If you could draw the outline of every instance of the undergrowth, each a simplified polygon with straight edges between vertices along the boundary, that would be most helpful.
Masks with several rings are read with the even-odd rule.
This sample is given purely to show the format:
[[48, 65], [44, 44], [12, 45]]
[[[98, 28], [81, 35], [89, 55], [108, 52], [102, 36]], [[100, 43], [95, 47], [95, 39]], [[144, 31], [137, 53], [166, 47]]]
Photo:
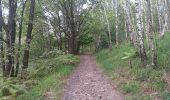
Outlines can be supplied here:
[[170, 90], [168, 82], [168, 79], [170, 79], [169, 75], [170, 69], [170, 35], [168, 32], [163, 40], [158, 40], [158, 45], [157, 49], [158, 55], [158, 65], [155, 69], [149, 65], [143, 66], [141, 66], [140, 60], [136, 53], [135, 49], [128, 44], [127, 43], [121, 44], [118, 48], [114, 47], [113, 46], [112, 52], [108, 49], [103, 50], [96, 54], [96, 57], [98, 62], [106, 73], [108, 73], [108, 75], [113, 81], [116, 86], [126, 95], [126, 99], [129, 100], [152, 100], [156, 99], [165, 100], [170, 100]]
[[[79, 61], [79, 58], [75, 56], [71, 55], [62, 55], [60, 56], [46, 59], [42, 58], [38, 58], [31, 62], [27, 71], [24, 76], [24, 79], [19, 78], [5, 79], [1, 79], [5, 82], [1, 83], [0, 82], [0, 86], [3, 87], [0, 89], [1, 91], [0, 100], [2, 99], [13, 100], [43, 100], [45, 97], [46, 92], [53, 91], [55, 95], [56, 99], [59, 99], [61, 95], [62, 88], [68, 75], [72, 72], [76, 65]], [[2, 93], [9, 93], [7, 92], [11, 93], [6, 95]]]

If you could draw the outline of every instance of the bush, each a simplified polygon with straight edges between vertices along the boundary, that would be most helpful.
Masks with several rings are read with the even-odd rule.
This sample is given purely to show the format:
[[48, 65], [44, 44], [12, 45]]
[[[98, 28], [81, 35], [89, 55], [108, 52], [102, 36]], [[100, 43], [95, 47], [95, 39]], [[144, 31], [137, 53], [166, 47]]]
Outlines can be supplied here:
[[38, 78], [43, 77], [49, 74], [49, 73], [51, 74], [55, 72], [60, 70], [62, 66], [63, 67], [65, 65], [75, 65], [79, 62], [79, 58], [75, 56], [71, 55], [62, 55], [60, 56], [55, 58], [47, 59], [40, 59], [36, 61], [36, 63], [32, 65], [33, 66], [29, 68], [29, 73], [28, 78]]

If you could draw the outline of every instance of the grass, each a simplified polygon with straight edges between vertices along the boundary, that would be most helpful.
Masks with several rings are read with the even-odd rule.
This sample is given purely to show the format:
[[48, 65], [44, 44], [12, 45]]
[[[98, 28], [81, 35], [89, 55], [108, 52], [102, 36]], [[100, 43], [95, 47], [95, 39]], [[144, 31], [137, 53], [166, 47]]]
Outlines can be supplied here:
[[141, 91], [138, 90], [140, 90], [139, 87], [139, 83], [135, 81], [129, 81], [131, 82], [123, 83], [121, 84], [121, 88], [124, 93], [130, 93], [135, 94]]
[[61, 94], [63, 87], [65, 83], [65, 78], [72, 72], [73, 68], [73, 66], [69, 66], [67, 65], [68, 66], [63, 66], [63, 68], [51, 75], [45, 77], [39, 80], [40, 81], [38, 85], [34, 86], [31, 90], [23, 95], [19, 96], [16, 100], [43, 100], [45, 93], [50, 91], [54, 92], [55, 96], [57, 100], [60, 99]]
[[113, 47], [112, 51], [111, 51], [107, 49], [103, 50], [96, 54], [96, 58], [98, 62], [101, 66], [102, 68], [108, 75], [113, 81], [113, 82], [120, 90], [121, 92], [125, 94], [127, 100], [152, 100], [156, 98], [163, 100], [170, 100], [170, 96], [168, 91], [170, 91], [168, 81], [166, 80], [170, 79], [170, 73], [169, 75], [170, 69], [170, 33], [166, 33], [164, 40], [158, 40], [158, 46], [157, 50], [158, 54], [158, 65], [156, 68], [152, 68], [152, 67], [148, 65], [144, 66], [141, 66], [140, 60], [138, 56], [135, 53], [135, 49], [128, 44], [126, 43], [121, 44], [118, 48], [114, 47]]
[[[17, 78], [7, 79], [4, 80], [3, 84], [0, 83], [0, 86], [2, 86], [0, 95], [1, 93], [0, 99], [21, 100], [44, 100], [45, 96], [48, 92], [53, 92], [54, 96], [57, 100], [61, 98], [63, 88], [66, 82], [67, 77], [69, 76], [79, 62], [79, 58], [75, 56], [71, 55], [60, 55], [62, 56], [52, 58], [44, 59], [36, 59], [32, 61], [29, 65], [29, 68], [25, 74], [24, 79]], [[2, 96], [2, 90], [6, 89], [6, 88], [10, 91], [11, 95], [3, 97]], [[1, 79], [0, 82], [2, 82]]]

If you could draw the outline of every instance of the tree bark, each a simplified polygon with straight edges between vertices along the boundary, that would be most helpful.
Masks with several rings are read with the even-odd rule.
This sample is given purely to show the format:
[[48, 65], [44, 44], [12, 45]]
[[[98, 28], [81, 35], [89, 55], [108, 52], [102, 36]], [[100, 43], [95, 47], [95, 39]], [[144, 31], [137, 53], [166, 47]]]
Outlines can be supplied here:
[[136, 17], [137, 27], [138, 41], [138, 52], [140, 56], [141, 60], [141, 61], [144, 65], [147, 58], [144, 46], [144, 38], [142, 33], [142, 29], [141, 25], [142, 27], [141, 16], [141, 5], [140, 0], [136, 0], [135, 2], [136, 6]]
[[157, 11], [158, 17], [159, 29], [158, 28], [159, 34], [161, 34], [162, 28], [162, 22], [161, 13], [160, 9], [161, 11], [160, 6], [160, 0], [158, 0], [157, 3]]
[[116, 4], [115, 10], [116, 14], [116, 24], [115, 22], [116, 26], [116, 46], [120, 45], [119, 44], [118, 36], [118, 32], [119, 30], [118, 29], [119, 23], [118, 19], [119, 21], [118, 16], [118, 0], [114, 0], [117, 2], [115, 2]]
[[167, 10], [168, 20], [167, 18], [168, 24], [168, 29], [170, 32], [170, 1], [168, 0], [166, 0], [166, 5], [167, 3], [166, 7], [167, 5]]
[[6, 76], [10, 77], [14, 77], [14, 56], [15, 46], [16, 30], [16, 19], [15, 21], [16, 17], [17, 1], [18, 0], [9, 0], [9, 11], [8, 22], [8, 26], [9, 34], [7, 36], [7, 51], [8, 49], [7, 55], [8, 63], [6, 65]]
[[[5, 75], [5, 68], [4, 55], [4, 43], [3, 42], [5, 41], [0, 40], [0, 50], [1, 56], [0, 54], [1, 59], [0, 57], [1, 61], [1, 65], [3, 74], [4, 77]], [[2, 27], [2, 23], [0, 21], [0, 38], [2, 38], [3, 40], [4, 36], [3, 38]], [[2, 18], [2, 0], [0, 0], [0, 18]]]
[[[133, 46], [134, 44], [133, 39], [134, 41], [133, 36], [134, 32], [133, 31], [132, 21], [130, 17], [130, 4], [129, 6], [130, 1], [129, 0], [125, 0], [125, 5], [124, 3], [125, 7], [124, 10], [125, 8], [125, 21], [126, 31], [124, 32], [127, 32], [126, 35], [127, 33], [126, 37], [131, 39], [130, 40], [130, 41]], [[128, 37], [128, 33], [129, 35], [131, 37]]]
[[18, 43], [18, 48], [16, 60], [16, 64], [15, 77], [17, 77], [19, 69], [20, 64], [20, 60], [18, 59], [20, 59], [20, 55], [21, 43], [21, 39], [23, 27], [23, 19], [25, 8], [25, 7], [27, 0], [24, 2], [24, 0], [22, 0], [22, 6], [21, 17], [19, 25], [19, 30]]
[[35, 0], [30, 0], [30, 10], [29, 15], [30, 13], [29, 17], [29, 21], [27, 30], [26, 41], [26, 47], [24, 51], [23, 64], [22, 68], [24, 69], [28, 68], [29, 58], [30, 47], [31, 41], [32, 32], [33, 26], [34, 13], [35, 5]]
[[112, 44], [111, 31], [109, 22], [106, 11], [105, 5], [103, 3], [104, 13], [105, 17], [108, 31], [109, 41], [109, 47], [111, 51], [112, 49]]
[[152, 20], [151, 7], [151, 1], [149, 0], [147, 0], [147, 10], [148, 14], [147, 12], [148, 17], [147, 20], [149, 28], [148, 26], [149, 31], [148, 29], [149, 41], [150, 39], [149, 44], [151, 48], [151, 57], [152, 61], [151, 59], [152, 63], [152, 66], [156, 66], [157, 65], [157, 61], [156, 50], [154, 44], [154, 40], [153, 29]]
[[168, 19], [168, 13], [166, 5], [166, 1], [165, 0], [164, 5], [163, 10], [164, 8], [163, 12], [164, 16], [164, 21], [163, 28], [160, 35], [161, 38], [165, 38], [164, 37], [166, 30], [167, 26], [168, 28], [168, 21], [169, 17]]

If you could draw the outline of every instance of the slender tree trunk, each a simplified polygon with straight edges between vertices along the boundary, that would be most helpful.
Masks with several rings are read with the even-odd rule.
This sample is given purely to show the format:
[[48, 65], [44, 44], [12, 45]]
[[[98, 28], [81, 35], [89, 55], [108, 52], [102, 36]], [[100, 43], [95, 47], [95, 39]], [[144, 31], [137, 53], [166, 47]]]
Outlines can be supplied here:
[[143, 11], [144, 15], [143, 13], [144, 17], [145, 20], [143, 20], [144, 24], [144, 31], [145, 35], [144, 35], [146, 38], [146, 42], [149, 49], [151, 48], [150, 43], [149, 45], [150, 41], [149, 34], [149, 27], [148, 22], [147, 18], [148, 20], [147, 15], [148, 15], [147, 12], [147, 6], [143, 0], [144, 3], [143, 6], [144, 13]]
[[60, 40], [59, 38], [60, 42], [60, 50], [62, 51], [63, 50], [62, 45], [62, 35], [60, 31], [59, 36]]
[[141, 62], [144, 64], [147, 58], [144, 46], [144, 36], [143, 38], [141, 23], [142, 23], [141, 20], [141, 5], [140, 0], [136, 0], [135, 2], [136, 6], [136, 18], [137, 26], [138, 40], [138, 51], [140, 55], [141, 59]]
[[148, 17], [147, 20], [148, 20], [148, 24], [149, 28], [148, 27], [149, 31], [148, 29], [149, 34], [148, 32], [149, 36], [149, 40], [150, 40], [149, 44], [151, 48], [151, 52], [152, 66], [156, 66], [157, 65], [157, 61], [156, 50], [154, 44], [154, 40], [153, 29], [152, 20], [151, 7], [151, 1], [149, 0], [147, 0], [147, 10], [148, 14], [147, 12]]
[[168, 20], [167, 18], [168, 24], [168, 29], [170, 32], [170, 1], [168, 0], [166, 0], [166, 5], [167, 3], [166, 7], [167, 5], [167, 10]]
[[112, 49], [112, 44], [111, 37], [111, 33], [109, 21], [107, 15], [105, 5], [103, 3], [104, 13], [107, 25], [108, 32], [109, 38], [109, 47], [111, 51]]
[[17, 77], [19, 69], [20, 63], [19, 59], [20, 57], [21, 41], [22, 32], [23, 26], [23, 19], [25, 8], [25, 7], [27, 0], [24, 2], [24, 0], [22, 0], [22, 6], [21, 17], [19, 25], [19, 30], [18, 43], [18, 50], [16, 60], [16, 65], [15, 76]]
[[[125, 20], [125, 36], [127, 41], [128, 40], [128, 31], [127, 30], [128, 30], [128, 27], [127, 27], [127, 21]], [[125, 18], [126, 19], [126, 18]]]
[[166, 5], [166, 0], [164, 3], [164, 8], [163, 6], [164, 10], [163, 9], [164, 17], [164, 23], [163, 28], [160, 35], [161, 38], [165, 38], [164, 37], [166, 30], [167, 26], [168, 28], [168, 13]]
[[67, 42], [67, 36], [65, 32], [65, 53], [66, 55], [68, 51]]
[[160, 4], [160, 0], [158, 0], [157, 3], [157, 9], [158, 19], [159, 25], [159, 29], [158, 30], [160, 35], [162, 28], [162, 22], [161, 17]]
[[8, 51], [7, 55], [8, 63], [6, 65], [6, 76], [11, 77], [15, 76], [14, 75], [14, 56], [15, 46], [16, 30], [16, 19], [15, 21], [16, 17], [17, 1], [18, 0], [9, 0], [9, 11], [8, 22], [8, 26], [9, 34], [7, 36], [7, 49]]
[[133, 30], [132, 21], [130, 15], [131, 10], [130, 12], [130, 6], [129, 5], [130, 1], [129, 0], [125, 0], [125, 5], [124, 3], [125, 7], [124, 10], [125, 8], [125, 24], [126, 22], [125, 26], [126, 24], [126, 29], [127, 33], [126, 33], [128, 37], [128, 32], [129, 34], [130, 38], [129, 36], [131, 44], [134, 45], [133, 40], [133, 34], [134, 34]]
[[30, 51], [31, 37], [33, 26], [34, 13], [35, 5], [35, 0], [30, 0], [30, 10], [29, 21], [27, 30], [26, 41], [26, 47], [24, 51], [23, 64], [22, 68], [24, 69], [28, 68], [29, 56], [29, 51], [30, 53], [29, 49]]
[[[5, 76], [5, 68], [4, 55], [4, 45], [3, 41], [0, 41], [0, 50], [1, 56], [0, 54], [1, 59], [0, 57], [1, 61], [1, 64], [2, 68], [3, 76]], [[2, 28], [2, 23], [0, 23], [0, 38], [5, 38], [3, 37]], [[2, 0], [0, 0], [0, 18], [2, 18]]]
[[116, 5], [115, 3], [116, 7], [115, 5], [116, 18], [116, 46], [120, 45], [119, 44], [118, 35], [118, 30], [119, 32], [118, 27], [119, 23], [118, 19], [119, 21], [118, 16], [118, 0], [115, 0], [116, 2], [115, 1]]

